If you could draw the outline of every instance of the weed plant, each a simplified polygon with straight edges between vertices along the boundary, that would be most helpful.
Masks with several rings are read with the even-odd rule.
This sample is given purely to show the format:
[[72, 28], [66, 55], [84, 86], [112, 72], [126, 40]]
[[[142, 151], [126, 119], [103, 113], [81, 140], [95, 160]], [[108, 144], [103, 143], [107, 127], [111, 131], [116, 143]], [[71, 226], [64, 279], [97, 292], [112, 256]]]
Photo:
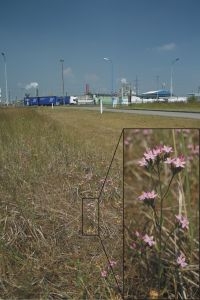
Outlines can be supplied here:
[[199, 293], [199, 177], [199, 131], [195, 129], [180, 130], [176, 129], [170, 130], [139, 130], [125, 130], [124, 156], [125, 164], [125, 217], [126, 236], [125, 293], [125, 299], [198, 299]]

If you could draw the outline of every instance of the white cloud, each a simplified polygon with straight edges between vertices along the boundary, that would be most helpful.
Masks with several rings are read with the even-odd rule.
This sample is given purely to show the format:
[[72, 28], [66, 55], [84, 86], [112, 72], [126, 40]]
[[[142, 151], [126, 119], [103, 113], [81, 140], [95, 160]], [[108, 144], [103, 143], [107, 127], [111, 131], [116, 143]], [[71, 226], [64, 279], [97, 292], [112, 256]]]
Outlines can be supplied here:
[[25, 86], [25, 89], [29, 90], [29, 89], [33, 88], [37, 88], [38, 87], [38, 83], [36, 82], [32, 82], [28, 84]]
[[64, 69], [63, 74], [64, 72], [64, 76], [69, 77], [74, 77], [73, 71], [72, 71], [71, 67], [67, 67], [69, 68]]
[[120, 80], [122, 84], [127, 84], [127, 79], [125, 78], [121, 78], [121, 80]]
[[171, 51], [175, 49], [176, 48], [176, 44], [172, 42], [172, 43], [165, 44], [157, 47], [157, 50], [162, 51]]

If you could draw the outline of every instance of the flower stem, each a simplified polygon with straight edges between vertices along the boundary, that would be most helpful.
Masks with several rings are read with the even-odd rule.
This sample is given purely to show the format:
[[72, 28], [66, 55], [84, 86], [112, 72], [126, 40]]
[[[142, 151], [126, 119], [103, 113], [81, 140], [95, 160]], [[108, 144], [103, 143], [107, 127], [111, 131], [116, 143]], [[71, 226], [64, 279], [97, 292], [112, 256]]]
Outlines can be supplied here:
[[162, 198], [163, 201], [166, 196], [168, 192], [173, 179], [175, 175], [176, 174], [172, 174], [172, 176], [169, 183], [168, 187], [163, 197]]
[[163, 200], [162, 191], [161, 182], [160, 173], [159, 164], [157, 164], [157, 171], [159, 183], [159, 189], [161, 201], [160, 208], [160, 214], [159, 231], [159, 281], [158, 286], [160, 291], [161, 287], [161, 281], [162, 273], [161, 269], [162, 271], [161, 264], [161, 256], [162, 240], [162, 228], [163, 218], [162, 214], [163, 208]]

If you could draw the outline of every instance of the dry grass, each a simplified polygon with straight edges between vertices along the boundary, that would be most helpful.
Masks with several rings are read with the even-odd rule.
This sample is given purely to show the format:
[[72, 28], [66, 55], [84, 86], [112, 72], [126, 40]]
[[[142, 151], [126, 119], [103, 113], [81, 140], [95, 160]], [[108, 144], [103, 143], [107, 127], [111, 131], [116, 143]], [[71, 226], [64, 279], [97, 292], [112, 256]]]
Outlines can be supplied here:
[[[33, 110], [13, 109], [0, 111], [1, 117], [0, 129], [1, 145], [0, 149], [1, 181], [0, 189], [1, 207], [1, 233], [0, 246], [1, 250], [0, 265], [1, 272], [0, 294], [5, 299], [47, 299], [89, 299], [110, 297], [111, 293], [117, 297], [118, 293], [111, 275], [111, 285], [113, 285], [113, 293], [106, 281], [100, 278], [100, 271], [107, 262], [99, 237], [82, 237], [81, 226], [81, 203], [82, 197], [98, 196], [110, 162], [116, 141], [113, 137], [113, 144], [106, 143], [110, 148], [108, 153], [100, 148], [100, 139], [104, 140], [105, 137], [98, 138], [98, 134], [93, 138], [97, 140], [96, 144], [91, 141], [90, 134], [79, 135], [77, 126], [64, 127], [47, 116], [42, 115]], [[106, 192], [101, 193], [101, 213], [104, 217], [109, 216], [106, 221], [101, 222], [102, 239], [106, 250], [114, 258], [119, 255], [119, 251], [114, 251], [113, 246], [120, 241], [115, 238], [118, 230], [114, 225], [109, 226], [110, 219], [115, 215], [114, 211], [105, 206], [105, 202], [111, 197], [117, 197], [116, 206], [119, 200], [117, 179], [105, 185]], [[115, 169], [120, 165], [117, 159]], [[111, 239], [108, 230], [113, 231]], [[112, 249], [109, 248], [112, 241]]]
[[[109, 173], [107, 172], [123, 127], [158, 127], [194, 127], [198, 127], [198, 120], [181, 119], [165, 118], [133, 116], [122, 114], [105, 113], [101, 116], [98, 112], [75, 111], [77, 109], [45, 108], [32, 109], [28, 108], [8, 109], [3, 107], [0, 111], [0, 233], [0, 295], [4, 299], [120, 299], [119, 289], [122, 285], [122, 201], [122, 183], [123, 159], [122, 155], [123, 147], [121, 140]], [[81, 230], [81, 201], [83, 197], [99, 197], [100, 203], [100, 233], [101, 240], [97, 237], [83, 237]], [[101, 278], [100, 272], [108, 262], [104, 250], [110, 257], [118, 262], [115, 271], [116, 279], [111, 273], [108, 280]], [[106, 175], [108, 175], [104, 190], [100, 193]]]
[[108, 141], [110, 136], [115, 134], [115, 144], [117, 138], [121, 132], [122, 128], [200, 128], [200, 122], [199, 120], [184, 118], [165, 117], [153, 116], [145, 116], [132, 114], [104, 112], [102, 115], [97, 111], [87, 111], [69, 107], [63, 108], [56, 107], [54, 110], [43, 108], [45, 109], [40, 110], [41, 113], [45, 113], [49, 116], [59, 121], [68, 126], [79, 133], [85, 132], [86, 135], [90, 134], [90, 138], [94, 138], [96, 134], [100, 133], [100, 136], [108, 137]]

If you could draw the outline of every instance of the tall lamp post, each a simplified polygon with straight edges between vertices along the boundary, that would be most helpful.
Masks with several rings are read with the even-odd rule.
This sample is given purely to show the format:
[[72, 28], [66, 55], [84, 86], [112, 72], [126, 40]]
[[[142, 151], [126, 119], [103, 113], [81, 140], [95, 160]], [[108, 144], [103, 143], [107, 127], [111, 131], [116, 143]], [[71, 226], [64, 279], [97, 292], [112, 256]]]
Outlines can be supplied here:
[[179, 58], [174, 59], [171, 63], [171, 86], [170, 91], [171, 97], [172, 99], [173, 91], [173, 67], [176, 62], [179, 61]]
[[[63, 67], [64, 59], [60, 59], [61, 65], [62, 79], [62, 94], [64, 99], [64, 97], [64, 71]], [[63, 101], [65, 100], [63, 99]]]
[[4, 52], [0, 53], [2, 54], [4, 60], [5, 68], [5, 78], [6, 92], [6, 103], [8, 107], [8, 92], [7, 77], [7, 71], [6, 60], [6, 56]]
[[111, 96], [112, 103], [113, 105], [113, 100], [114, 94], [113, 96], [114, 90], [114, 74], [113, 67], [113, 63], [111, 59], [107, 57], [104, 57], [104, 60], [107, 61], [111, 63]]

